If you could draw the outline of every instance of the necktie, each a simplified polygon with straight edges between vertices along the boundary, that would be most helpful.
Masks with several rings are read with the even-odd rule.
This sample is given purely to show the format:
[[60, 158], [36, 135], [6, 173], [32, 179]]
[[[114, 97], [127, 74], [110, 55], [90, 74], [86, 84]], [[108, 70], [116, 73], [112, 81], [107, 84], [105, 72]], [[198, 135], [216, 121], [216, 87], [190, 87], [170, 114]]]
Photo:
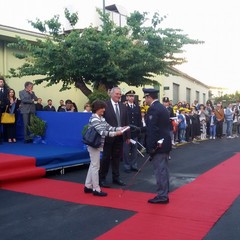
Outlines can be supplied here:
[[115, 104], [115, 111], [117, 119], [118, 126], [121, 126], [120, 115], [118, 107], [118, 104]]

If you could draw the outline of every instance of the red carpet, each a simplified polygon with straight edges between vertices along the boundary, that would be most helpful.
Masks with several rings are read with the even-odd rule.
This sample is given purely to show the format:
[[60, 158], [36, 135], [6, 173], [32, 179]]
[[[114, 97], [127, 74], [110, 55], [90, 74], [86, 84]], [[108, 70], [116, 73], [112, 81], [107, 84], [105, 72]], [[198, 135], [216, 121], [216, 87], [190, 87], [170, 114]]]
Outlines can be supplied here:
[[36, 162], [35, 158], [31, 157], [23, 156], [8, 154], [0, 153], [0, 183], [12, 181], [17, 181], [35, 178], [41, 177], [45, 175], [45, 169], [36, 167]]
[[142, 240], [140, 239], [163, 240], [189, 240], [202, 239], [216, 222], [230, 206], [240, 193], [240, 153], [236, 155], [197, 178], [195, 181], [180, 188], [170, 194], [170, 204], [166, 205], [152, 205], [147, 203], [147, 200], [155, 194], [127, 191], [121, 196], [122, 190], [108, 189], [109, 196], [105, 198], [98, 198], [88, 194], [83, 194], [83, 185], [76, 183], [44, 179], [39, 179], [26, 182], [8, 183], [3, 185], [4, 189], [20, 192], [82, 204], [95, 205], [128, 210], [137, 211], [135, 215], [104, 234], [97, 239], [103, 240], [107, 239], [112, 240]]

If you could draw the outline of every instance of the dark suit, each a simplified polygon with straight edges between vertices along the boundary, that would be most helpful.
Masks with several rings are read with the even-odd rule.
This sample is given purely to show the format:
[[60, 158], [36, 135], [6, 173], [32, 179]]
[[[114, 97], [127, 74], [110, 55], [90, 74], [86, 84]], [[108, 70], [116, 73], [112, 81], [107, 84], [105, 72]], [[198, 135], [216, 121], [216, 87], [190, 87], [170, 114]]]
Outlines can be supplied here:
[[[102, 158], [100, 166], [99, 176], [100, 178], [100, 182], [105, 180], [111, 163], [112, 171], [112, 177], [113, 181], [118, 180], [120, 175], [119, 170], [120, 159], [121, 159], [123, 151], [123, 141], [130, 137], [128, 132], [123, 134], [123, 136], [114, 137], [107, 137], [106, 136], [104, 145]], [[104, 117], [109, 124], [114, 127], [118, 126], [117, 118], [111, 100], [106, 101], [106, 108], [105, 112]], [[128, 116], [127, 110], [125, 105], [123, 105], [120, 101], [119, 105], [121, 126], [127, 126], [129, 125]]]
[[[7, 98], [8, 93], [8, 89], [4, 87], [3, 86], [3, 91], [4, 92], [0, 91], [0, 120], [1, 120], [1, 117], [3, 112], [5, 112], [8, 100], [8, 96]], [[1, 121], [0, 122], [0, 144], [2, 141], [2, 126]]]
[[[169, 113], [165, 106], [164, 106], [157, 100], [152, 103], [148, 110], [146, 120], [146, 144], [147, 152], [153, 153], [155, 149], [155, 153], [152, 157], [152, 162], [156, 179], [157, 185], [158, 198], [164, 201], [168, 199], [169, 185], [169, 177], [168, 164], [169, 152], [171, 151], [172, 143], [171, 144], [170, 128]], [[160, 147], [156, 149], [157, 143], [161, 139], [165, 139]]]
[[48, 105], [44, 107], [43, 110], [44, 111], [51, 111], [56, 112], [56, 110], [54, 106], [51, 106], [51, 107]]
[[24, 140], [26, 141], [32, 138], [29, 136], [28, 126], [30, 123], [30, 118], [32, 114], [35, 114], [36, 110], [36, 108], [34, 102], [35, 101], [39, 100], [38, 99], [34, 92], [31, 93], [27, 91], [25, 89], [21, 91], [19, 91], [19, 95], [21, 102], [20, 107], [20, 111], [22, 115], [23, 119], [24, 127]]

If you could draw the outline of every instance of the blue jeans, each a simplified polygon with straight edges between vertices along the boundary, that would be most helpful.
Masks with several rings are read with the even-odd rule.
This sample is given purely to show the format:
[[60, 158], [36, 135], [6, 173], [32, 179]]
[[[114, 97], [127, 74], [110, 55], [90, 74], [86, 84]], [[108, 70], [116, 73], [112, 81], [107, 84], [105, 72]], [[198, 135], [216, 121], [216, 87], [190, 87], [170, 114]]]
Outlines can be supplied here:
[[186, 131], [185, 129], [179, 129], [179, 141], [182, 142], [180, 141], [185, 141], [186, 137], [185, 135]]
[[210, 138], [211, 137], [216, 137], [216, 125], [211, 125], [209, 131]]
[[226, 132], [227, 136], [232, 136], [232, 132], [233, 120], [227, 120], [226, 123], [227, 123], [227, 127]]

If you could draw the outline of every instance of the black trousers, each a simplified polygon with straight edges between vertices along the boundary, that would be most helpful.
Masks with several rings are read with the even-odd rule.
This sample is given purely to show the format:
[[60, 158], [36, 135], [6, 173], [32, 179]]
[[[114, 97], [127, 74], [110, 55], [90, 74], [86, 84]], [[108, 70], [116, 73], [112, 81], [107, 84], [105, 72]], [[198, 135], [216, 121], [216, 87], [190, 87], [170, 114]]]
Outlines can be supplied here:
[[3, 133], [2, 135], [3, 129], [3, 125], [1, 124], [1, 120], [2, 112], [0, 108], [0, 144], [3, 140]]
[[112, 180], [118, 180], [120, 176], [119, 170], [120, 162], [121, 159], [123, 154], [123, 141], [122, 137], [114, 137], [113, 142], [105, 142], [103, 150], [102, 158], [100, 162], [100, 166], [99, 175], [100, 181], [102, 181], [106, 179], [110, 166], [111, 164], [112, 170]]
[[217, 121], [216, 128], [216, 135], [219, 139], [220, 138], [222, 137], [223, 129], [223, 121]]

